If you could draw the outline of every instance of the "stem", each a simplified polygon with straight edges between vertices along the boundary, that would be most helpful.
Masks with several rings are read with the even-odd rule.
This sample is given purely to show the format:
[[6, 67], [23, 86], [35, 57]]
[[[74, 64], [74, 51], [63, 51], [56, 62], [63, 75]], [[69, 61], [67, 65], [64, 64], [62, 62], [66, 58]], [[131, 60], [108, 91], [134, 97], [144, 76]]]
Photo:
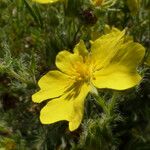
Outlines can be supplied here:
[[114, 92], [114, 93], [109, 103], [107, 105], [105, 101], [102, 97], [95, 95], [93, 95], [94, 97], [98, 103], [102, 108], [105, 114], [109, 116], [113, 114], [113, 111], [115, 107], [116, 103], [116, 97], [117, 93]]
[[114, 108], [116, 107], [117, 101], [116, 102], [117, 98], [116, 100], [117, 94], [118, 93], [114, 92], [110, 101], [108, 105], [109, 115], [112, 115], [113, 113]]
[[73, 45], [76, 44], [77, 40], [76, 42], [77, 39], [77, 36], [78, 34], [81, 30], [83, 26], [82, 25], [78, 25], [80, 26], [78, 27], [76, 32], [75, 33], [73, 37], [73, 39], [72, 43], [74, 43], [71, 45], [75, 46]]
[[105, 114], [106, 113], [107, 114], [108, 113], [108, 109], [106, 104], [103, 98], [96, 95], [93, 95], [96, 100], [98, 103], [102, 108]]

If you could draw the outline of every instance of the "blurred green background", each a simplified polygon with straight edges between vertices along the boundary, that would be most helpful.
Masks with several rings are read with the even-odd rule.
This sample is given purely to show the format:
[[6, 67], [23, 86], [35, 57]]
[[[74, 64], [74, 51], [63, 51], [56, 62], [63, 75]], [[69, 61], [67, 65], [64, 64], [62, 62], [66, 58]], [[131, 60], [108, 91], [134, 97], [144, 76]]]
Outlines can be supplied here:
[[[113, 3], [111, 2], [105, 5], [98, 7], [94, 7], [89, 0], [69, 0], [52, 4], [43, 5], [35, 3], [29, 0], [1, 0], [0, 3], [0, 119], [0, 150], [77, 150], [75, 149], [84, 150], [150, 150], [150, 60], [150, 0], [117, 0]], [[146, 49], [146, 54], [144, 59], [139, 68], [139, 72], [144, 77], [140, 84], [135, 88], [119, 93], [117, 106], [114, 107], [114, 117], [108, 125], [105, 119], [96, 119], [97, 114], [102, 111], [98, 106], [88, 99], [86, 106], [86, 114], [80, 128], [73, 132], [69, 132], [66, 121], [50, 125], [42, 125], [39, 120], [39, 112], [44, 104], [38, 105], [32, 102], [31, 97], [34, 92], [38, 89], [37, 82], [39, 78], [51, 69], [55, 68], [55, 57], [58, 52], [65, 49], [71, 51], [77, 42], [81, 39], [88, 43], [89, 40], [96, 38], [97, 35], [101, 35], [107, 32], [108, 26], [122, 29], [127, 28], [128, 34], [132, 35], [135, 41], [140, 42]], [[112, 90], [104, 90], [99, 93], [107, 100], [109, 100]]]

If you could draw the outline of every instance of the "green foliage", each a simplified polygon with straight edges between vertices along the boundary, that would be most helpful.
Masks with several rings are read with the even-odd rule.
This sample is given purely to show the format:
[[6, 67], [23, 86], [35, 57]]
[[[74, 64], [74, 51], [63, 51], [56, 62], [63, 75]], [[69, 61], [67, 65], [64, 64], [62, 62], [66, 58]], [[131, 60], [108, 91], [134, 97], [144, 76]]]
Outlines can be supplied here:
[[[109, 4], [104, 7], [95, 7], [91, 5], [90, 1], [86, 0], [66, 0], [64, 3], [60, 2], [52, 4], [42, 5], [34, 3], [29, 0], [1, 0], [0, 5], [0, 119], [0, 150], [56, 150], [54, 149], [63, 150], [73, 149], [90, 150], [150, 150], [150, 70], [149, 66], [150, 50], [150, 5], [149, 0], [139, 0], [136, 8], [125, 0], [119, 0], [114, 4]], [[73, 132], [69, 132], [66, 122], [61, 122], [51, 125], [42, 125], [39, 120], [39, 112], [43, 105], [38, 106], [32, 102], [31, 97], [34, 92], [38, 90], [37, 81], [42, 75], [52, 68], [56, 68], [54, 61], [58, 52], [65, 49], [71, 52], [75, 45], [81, 38], [86, 41], [87, 47], [91, 45], [87, 41], [93, 39], [107, 31], [106, 25], [117, 27], [121, 29], [128, 27], [128, 33], [132, 35], [135, 40], [143, 44], [146, 48], [146, 55], [139, 69], [143, 77], [142, 82], [134, 89], [121, 92], [116, 92], [109, 90], [99, 91], [101, 98], [96, 101], [97, 97], [93, 96], [89, 96], [86, 103], [85, 116], [82, 124], [79, 129]]]

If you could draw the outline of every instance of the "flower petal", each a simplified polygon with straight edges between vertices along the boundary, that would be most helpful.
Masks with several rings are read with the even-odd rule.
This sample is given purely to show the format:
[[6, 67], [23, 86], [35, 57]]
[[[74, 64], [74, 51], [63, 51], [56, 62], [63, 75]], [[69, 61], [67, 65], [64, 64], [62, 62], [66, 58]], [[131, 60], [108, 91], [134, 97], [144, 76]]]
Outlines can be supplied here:
[[129, 42], [122, 44], [118, 52], [113, 57], [106, 66], [98, 70], [94, 73], [94, 77], [95, 77], [92, 82], [93, 82], [94, 85], [99, 88], [109, 88], [118, 90], [122, 90], [133, 87], [134, 86], [138, 84], [138, 83], [141, 79], [140, 75], [137, 73], [136, 69], [139, 64], [144, 56], [145, 50], [143, 46], [137, 43], [130, 41]]
[[81, 62], [83, 61], [81, 56], [77, 55], [79, 54], [74, 54], [64, 50], [64, 51], [59, 52], [57, 56], [56, 57], [56, 66], [63, 72], [67, 74], [72, 76], [72, 75], [76, 74], [76, 70], [75, 69], [76, 63]]
[[75, 52], [73, 53], [75, 53], [82, 56], [83, 57], [84, 57], [88, 55], [88, 51], [85, 45], [83, 40], [80, 40], [80, 41], [75, 47], [73, 51]]
[[53, 3], [61, 0], [32, 0], [32, 1], [45, 4], [48, 3]]
[[70, 77], [59, 71], [55, 71], [57, 70], [54, 71], [50, 71], [41, 78], [38, 83], [40, 88], [41, 88], [41, 90], [33, 95], [32, 98], [33, 101], [39, 103], [43, 101], [44, 100], [57, 97], [63, 94], [66, 89], [73, 84], [73, 80], [70, 79]]
[[115, 28], [110, 32], [111, 33], [102, 36], [93, 42], [91, 44], [91, 56], [93, 61], [94, 67], [95, 65], [95, 70], [97, 70], [104, 66], [104, 65], [108, 65], [107, 64], [118, 51], [119, 47], [120, 49], [120, 44], [122, 44], [122, 43], [124, 39], [123, 39], [125, 32], [126, 31], [120, 31]]
[[94, 80], [93, 78], [92, 83], [98, 88], [106, 88], [118, 90], [124, 90], [132, 87], [138, 84], [138, 83], [141, 79], [140, 75], [138, 73], [134, 72], [129, 72], [129, 70], [128, 70], [123, 66], [119, 65], [115, 66], [111, 65], [113, 66], [109, 67], [106, 69], [99, 71], [97, 71], [94, 75]]
[[89, 85], [88, 87], [85, 83], [81, 88], [79, 94], [77, 95], [76, 96], [76, 91], [74, 91], [75, 93], [69, 93], [74, 95], [71, 96], [71, 98], [69, 94], [64, 95], [61, 97], [53, 100], [49, 102], [48, 103], [45, 107], [41, 110], [40, 119], [43, 124], [50, 124], [55, 122], [64, 120], [69, 121], [69, 127], [70, 131], [77, 129], [81, 122], [83, 116], [84, 108], [84, 100], [86, 97], [89, 91]]

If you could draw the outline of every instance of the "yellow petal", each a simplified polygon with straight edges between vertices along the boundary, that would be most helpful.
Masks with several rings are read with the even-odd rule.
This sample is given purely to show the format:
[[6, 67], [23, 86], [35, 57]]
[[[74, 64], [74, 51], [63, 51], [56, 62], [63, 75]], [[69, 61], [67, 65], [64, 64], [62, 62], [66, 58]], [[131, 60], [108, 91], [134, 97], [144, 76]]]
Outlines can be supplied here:
[[95, 70], [97, 70], [106, 65], [118, 51], [120, 47], [120, 45], [123, 41], [125, 39], [123, 39], [125, 32], [126, 31], [120, 31], [115, 28], [110, 33], [102, 36], [93, 42], [91, 44], [91, 54], [92, 60], [95, 66]]
[[74, 54], [64, 50], [64, 51], [59, 52], [57, 56], [56, 57], [56, 66], [63, 72], [69, 75], [73, 75], [76, 74], [76, 70], [75, 66], [76, 68], [76, 63], [82, 62], [83, 61], [82, 57], [77, 54]]
[[126, 44], [126, 42], [121, 45], [119, 50], [113, 58], [112, 60], [111, 58], [111, 63], [119, 63], [117, 64], [126, 66], [126, 69], [127, 67], [129, 71], [134, 72], [136, 71], [136, 69], [141, 62], [145, 54], [145, 49], [141, 44], [134, 42], [128, 39], [126, 40], [129, 40]]
[[68, 77], [70, 76], [64, 75], [66, 74], [59, 72], [61, 71], [50, 71], [42, 77], [39, 81], [38, 83], [40, 88], [41, 88], [41, 90], [33, 95], [32, 98], [33, 101], [39, 103], [43, 101], [44, 100], [57, 97], [63, 94], [66, 89], [73, 84], [73, 81]]
[[83, 40], [80, 40], [80, 41], [75, 47], [73, 51], [75, 52], [73, 53], [75, 53], [82, 56], [83, 57], [84, 57], [88, 55], [88, 51], [85, 45]]
[[143, 46], [137, 43], [135, 43], [131, 41], [127, 42], [129, 43], [124, 43], [120, 48], [118, 52], [113, 57], [106, 66], [98, 70], [94, 73], [94, 77], [95, 77], [92, 82], [93, 82], [94, 85], [99, 88], [107, 88], [119, 90], [122, 90], [130, 88], [138, 84], [141, 79], [140, 75], [137, 73], [136, 69], [139, 64], [144, 56], [145, 50]]
[[[64, 95], [61, 97], [53, 100], [49, 102], [48, 103], [45, 107], [41, 110], [40, 119], [43, 124], [49, 124], [60, 121], [65, 120], [69, 122], [69, 127], [70, 131], [72, 131], [78, 128], [82, 120], [83, 115], [84, 111], [84, 101], [89, 91], [89, 86], [88, 86], [85, 84], [80, 87], [81, 88], [79, 93], [77, 93], [74, 91], [75, 93], [72, 93]], [[72, 94], [74, 95], [71, 95]]]
[[106, 88], [118, 90], [124, 90], [132, 87], [138, 84], [141, 79], [140, 75], [138, 73], [134, 73], [130, 72], [122, 66], [114, 66], [116, 65], [109, 67], [106, 69], [99, 71], [97, 71], [94, 75], [94, 80], [92, 81], [95, 87], [96, 86], [98, 88]]
[[45, 4], [48, 3], [53, 3], [61, 0], [32, 0], [32, 1]]

